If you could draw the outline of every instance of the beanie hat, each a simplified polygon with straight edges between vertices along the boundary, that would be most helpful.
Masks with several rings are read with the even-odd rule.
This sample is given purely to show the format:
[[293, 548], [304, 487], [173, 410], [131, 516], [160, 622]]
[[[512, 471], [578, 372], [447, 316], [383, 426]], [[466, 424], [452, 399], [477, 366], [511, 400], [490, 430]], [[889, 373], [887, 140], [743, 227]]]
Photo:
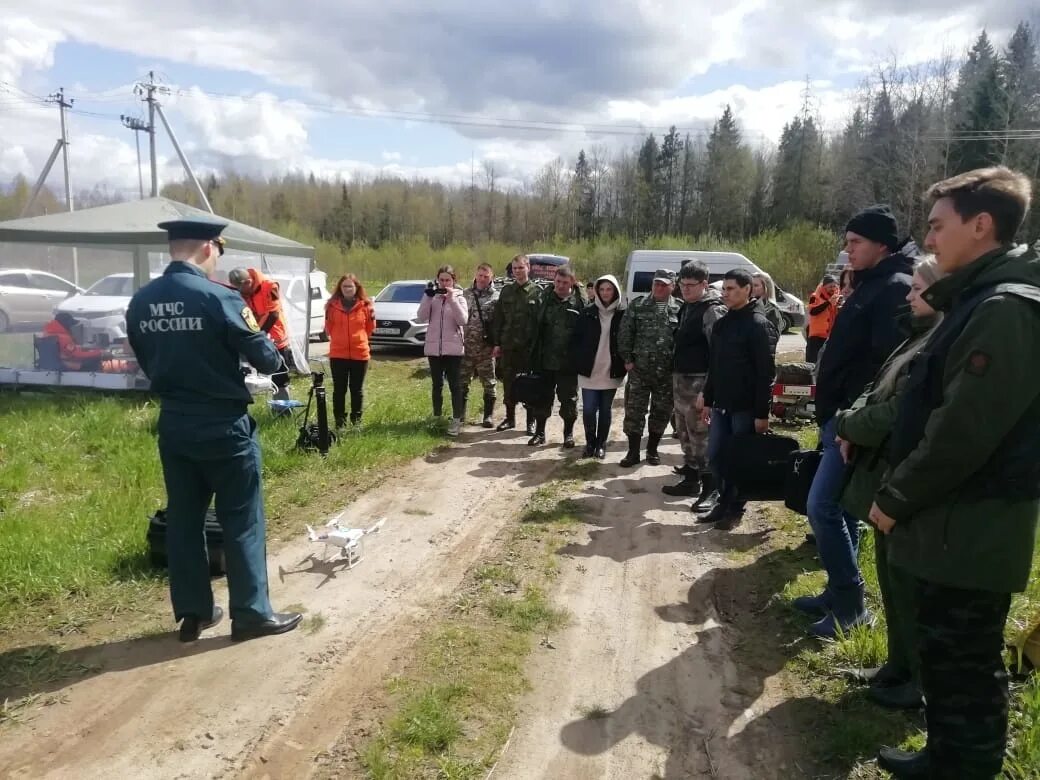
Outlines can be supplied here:
[[830, 275], [826, 275], [822, 277], [821, 284], [824, 286], [832, 284], [838, 284], [837, 280], [834, 276]]
[[882, 204], [878, 204], [867, 208], [855, 215], [847, 224], [845, 231], [855, 233], [867, 239], [886, 246], [894, 252], [899, 246], [896, 220], [889, 206]]

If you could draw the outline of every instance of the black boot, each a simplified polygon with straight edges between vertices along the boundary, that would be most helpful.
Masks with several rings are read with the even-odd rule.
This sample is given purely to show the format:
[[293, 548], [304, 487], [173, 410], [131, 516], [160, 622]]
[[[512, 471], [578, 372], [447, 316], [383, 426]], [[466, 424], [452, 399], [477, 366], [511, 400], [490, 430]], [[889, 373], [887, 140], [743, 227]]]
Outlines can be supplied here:
[[492, 420], [493, 411], [495, 404], [495, 396], [492, 394], [485, 394], [483, 405], [483, 415], [482, 428], [490, 429], [494, 427]]
[[546, 421], [543, 417], [536, 421], [536, 426], [528, 443], [529, 446], [539, 446], [545, 444], [546, 440], [545, 435], [545, 429]]
[[636, 465], [641, 462], [640, 447], [641, 435], [628, 435], [628, 451], [619, 463], [623, 467], [631, 467]]
[[716, 481], [711, 471], [705, 471], [700, 474], [701, 489], [700, 494], [696, 502], [692, 505], [691, 510], [698, 513], [711, 511], [718, 502], [718, 492], [716, 488]]
[[343, 428], [346, 422], [344, 417], [340, 416], [335, 418], [334, 425], [337, 430]]
[[653, 466], [660, 465], [660, 459], [657, 448], [661, 438], [661, 434], [650, 433], [648, 436], [648, 443], [646, 449], [646, 462]]
[[677, 485], [666, 485], [662, 487], [662, 491], [665, 495], [674, 496], [698, 496], [700, 491], [700, 479], [696, 476], [690, 476], [686, 475]]
[[574, 426], [574, 421], [564, 421], [564, 436], [563, 447], [567, 449], [573, 448], [575, 445], [575, 441], [573, 432]]
[[898, 780], [912, 780], [916, 778], [927, 778], [930, 774], [930, 762], [927, 750], [916, 752], [909, 752], [894, 748], [882, 747], [877, 756], [878, 766], [892, 774]]
[[870, 686], [867, 690], [867, 697], [876, 704], [889, 709], [898, 710], [916, 710], [922, 708], [924, 704], [921, 689], [915, 682], [910, 681], [899, 685], [883, 686]]
[[709, 524], [708, 523], [714, 524], [726, 521], [730, 517], [731, 513], [730, 509], [724, 502], [719, 502], [707, 513], [698, 514], [695, 523]]
[[[531, 409], [526, 409], [526, 432], [532, 436], [536, 434], [536, 421]], [[543, 425], [543, 440], [544, 438], [544, 423]]]
[[497, 427], [497, 431], [503, 431], [515, 428], [515, 405], [506, 405], [506, 417]]

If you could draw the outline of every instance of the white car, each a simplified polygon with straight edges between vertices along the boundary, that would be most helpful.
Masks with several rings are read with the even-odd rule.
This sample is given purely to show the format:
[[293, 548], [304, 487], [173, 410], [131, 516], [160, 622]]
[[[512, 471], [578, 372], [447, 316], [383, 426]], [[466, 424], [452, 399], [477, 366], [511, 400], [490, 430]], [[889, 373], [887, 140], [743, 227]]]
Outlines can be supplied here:
[[279, 284], [283, 300], [290, 310], [285, 313], [294, 322], [306, 317], [307, 297], [310, 297], [310, 316], [308, 332], [309, 338], [327, 342], [328, 337], [325, 331], [325, 306], [330, 297], [327, 287], [327, 277], [324, 271], [312, 271], [310, 275], [310, 285], [305, 285], [302, 277], [274, 273], [267, 275]]
[[425, 343], [427, 324], [417, 322], [418, 308], [429, 280], [404, 280], [392, 282], [381, 290], [374, 298], [375, 328], [370, 340], [374, 344], [422, 347]]
[[53, 274], [32, 269], [0, 269], [0, 333], [19, 327], [40, 327], [51, 319], [55, 305], [82, 290], [74, 284]]
[[[68, 298], [54, 308], [54, 313], [67, 312], [76, 318], [83, 326], [85, 342], [91, 343], [97, 335], [106, 335], [109, 342], [127, 338], [125, 318], [127, 309], [134, 290], [134, 274], [129, 272], [112, 274], [103, 277], [83, 292]], [[150, 278], [156, 278], [161, 274], [153, 273]]]

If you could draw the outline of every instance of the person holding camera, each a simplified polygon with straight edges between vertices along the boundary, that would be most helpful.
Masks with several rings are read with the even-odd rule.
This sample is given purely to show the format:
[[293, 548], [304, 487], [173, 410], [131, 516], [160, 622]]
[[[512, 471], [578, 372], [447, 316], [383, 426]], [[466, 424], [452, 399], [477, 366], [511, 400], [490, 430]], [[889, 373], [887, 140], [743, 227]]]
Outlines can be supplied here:
[[325, 330], [329, 337], [330, 344], [328, 353], [333, 384], [333, 415], [336, 429], [345, 425], [345, 401], [348, 388], [350, 393], [350, 424], [359, 425], [362, 417], [363, 387], [371, 354], [369, 339], [375, 327], [375, 319], [373, 306], [358, 278], [352, 274], [346, 274], [340, 278], [325, 308]]
[[462, 370], [463, 398], [463, 410], [467, 407], [469, 389], [473, 379], [479, 376], [483, 389], [483, 408], [482, 427], [489, 429], [494, 427], [492, 416], [496, 399], [496, 383], [492, 328], [494, 313], [499, 293], [494, 284], [493, 268], [488, 263], [481, 263], [477, 269], [472, 286], [464, 291], [469, 317], [464, 336], [465, 352]]
[[447, 433], [453, 437], [459, 434], [465, 409], [461, 377], [462, 363], [465, 352], [464, 329], [468, 319], [468, 306], [462, 291], [455, 287], [456, 275], [450, 264], [438, 269], [436, 280], [428, 284], [418, 310], [417, 322], [428, 323], [424, 352], [429, 361], [432, 381], [432, 401], [434, 417], [442, 416], [443, 400], [443, 385], [446, 378], [451, 396], [452, 418]]

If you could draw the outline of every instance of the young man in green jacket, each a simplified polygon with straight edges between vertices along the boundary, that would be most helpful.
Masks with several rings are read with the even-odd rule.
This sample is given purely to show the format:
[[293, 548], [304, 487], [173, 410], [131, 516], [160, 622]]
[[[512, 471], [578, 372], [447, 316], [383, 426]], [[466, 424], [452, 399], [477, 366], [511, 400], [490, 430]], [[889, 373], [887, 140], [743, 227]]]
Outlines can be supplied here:
[[890, 538], [889, 560], [914, 577], [918, 608], [916, 624], [928, 733], [926, 750], [913, 754], [884, 747], [878, 764], [900, 778], [991, 779], [1001, 771], [1006, 742], [1008, 711], [1007, 673], [1002, 660], [1003, 633], [1012, 593], [1024, 590], [1028, 582], [1040, 505], [1040, 341], [1040, 260], [1033, 249], [1012, 244], [1030, 204], [1030, 185], [1027, 177], [1002, 167], [975, 170], [938, 183], [929, 190], [932, 207], [926, 244], [947, 276], [922, 294], [929, 304], [946, 316], [912, 365], [887, 451], [891, 472], [876, 495], [868, 519]]

